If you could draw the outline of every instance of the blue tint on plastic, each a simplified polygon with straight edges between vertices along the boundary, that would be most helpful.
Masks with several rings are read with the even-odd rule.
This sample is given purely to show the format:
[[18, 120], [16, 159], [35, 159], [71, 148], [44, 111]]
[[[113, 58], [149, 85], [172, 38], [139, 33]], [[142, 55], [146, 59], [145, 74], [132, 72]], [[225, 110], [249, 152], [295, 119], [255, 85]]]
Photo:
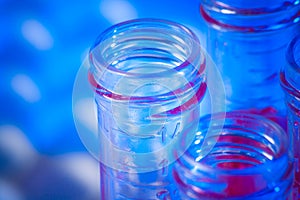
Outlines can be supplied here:
[[285, 65], [281, 73], [281, 84], [285, 93], [285, 96], [288, 113], [288, 132], [293, 138], [293, 147], [294, 155], [296, 163], [296, 169], [295, 174], [296, 178], [295, 185], [295, 195], [299, 200], [300, 196], [300, 168], [299, 164], [300, 154], [300, 36], [296, 36], [292, 41], [289, 46], [286, 53], [287, 65]]
[[279, 73], [280, 69], [285, 63], [284, 55], [287, 46], [292, 37], [300, 31], [299, 19], [300, 17], [299, 11], [300, 7], [299, 1], [294, 0], [286, 1], [272, 1], [272, 3], [265, 1], [245, 1], [223, 0], [219, 1], [211, 0], [201, 0], [201, 13], [203, 17], [209, 25], [207, 39], [207, 49], [215, 63], [219, 68], [222, 74], [226, 89], [228, 110], [248, 110], [248, 112], [264, 115], [279, 123], [285, 128], [285, 108], [282, 93], [279, 82]]
[[[281, 127], [269, 120], [261, 116], [236, 112], [227, 112], [224, 126], [214, 125], [224, 117], [219, 114], [204, 117], [200, 119], [199, 129], [195, 136], [194, 142], [185, 153], [176, 163], [174, 168], [173, 175], [178, 187], [181, 200], [217, 200], [221, 199], [228, 200], [242, 199], [269, 200], [292, 200], [292, 185], [294, 178], [293, 173], [294, 165], [288, 137]], [[209, 124], [212, 119], [213, 125], [211, 126], [213, 134], [207, 135]], [[210, 147], [210, 143], [216, 143], [207, 154], [205, 150]], [[208, 141], [203, 141], [204, 137]]]
[[111, 27], [100, 35], [90, 52], [90, 82], [95, 90], [95, 98], [97, 106], [100, 153], [99, 157], [101, 164], [100, 172], [101, 180], [101, 199], [175, 199], [176, 190], [171, 178], [172, 163], [182, 154], [191, 143], [198, 124], [198, 117], [200, 113], [199, 105], [206, 90], [205, 58], [196, 35], [187, 28], [174, 22], [155, 19], [139, 19], [121, 23]]

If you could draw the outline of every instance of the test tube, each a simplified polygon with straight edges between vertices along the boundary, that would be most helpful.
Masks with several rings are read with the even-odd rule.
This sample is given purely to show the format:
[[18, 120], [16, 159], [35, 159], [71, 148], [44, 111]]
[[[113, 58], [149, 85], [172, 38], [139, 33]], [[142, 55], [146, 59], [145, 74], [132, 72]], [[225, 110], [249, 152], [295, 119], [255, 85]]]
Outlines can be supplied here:
[[95, 97], [98, 113], [98, 128], [100, 151], [99, 158], [100, 162], [101, 192], [101, 199], [109, 200], [128, 199], [158, 200], [177, 199], [177, 190], [172, 180], [172, 164], [176, 159], [178, 154], [183, 153], [192, 141], [194, 133], [198, 126], [200, 111], [200, 102], [206, 90], [205, 57], [201, 49], [198, 38], [191, 30], [180, 24], [166, 20], [154, 19], [136, 19], [116, 24], [105, 31], [100, 35], [90, 50], [90, 61], [89, 80], [95, 91]]

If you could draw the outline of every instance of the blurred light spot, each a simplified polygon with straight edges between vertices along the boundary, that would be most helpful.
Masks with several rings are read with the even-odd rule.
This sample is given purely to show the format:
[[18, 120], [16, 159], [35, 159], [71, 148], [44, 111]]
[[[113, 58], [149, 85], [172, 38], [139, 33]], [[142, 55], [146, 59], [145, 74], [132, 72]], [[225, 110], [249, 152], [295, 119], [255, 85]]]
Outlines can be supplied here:
[[16, 188], [9, 183], [4, 181], [3, 180], [2, 182], [0, 178], [0, 199], [3, 200], [23, 200], [25, 199]]
[[100, 4], [100, 11], [103, 16], [111, 23], [113, 24], [121, 22], [127, 20], [137, 18], [137, 12], [136, 10], [128, 1], [124, 0], [103, 0]]
[[4, 126], [0, 126], [0, 145], [1, 149], [10, 159], [5, 165], [11, 169], [19, 168], [23, 168], [31, 166], [36, 158], [36, 154], [37, 154], [35, 150], [29, 141], [25, 136], [25, 135], [20, 129], [15, 126], [11, 125], [2, 125]]
[[296, 17], [298, 18], [295, 18], [293, 22], [296, 23], [298, 23], [300, 21], [300, 17]]
[[93, 194], [98, 193], [99, 187], [99, 177], [100, 179], [99, 170], [99, 165], [97, 161], [90, 156], [90, 154], [86, 153], [71, 153], [73, 154], [68, 154], [56, 157], [55, 161], [61, 166], [65, 173], [71, 174], [73, 178], [75, 178], [86, 187], [90, 194]]
[[87, 127], [90, 131], [97, 135], [97, 115], [95, 111], [98, 110], [94, 107], [96, 106], [93, 98], [86, 98], [77, 102], [75, 106], [75, 113], [74, 113], [83, 125]]
[[197, 162], [198, 162], [204, 157], [202, 156], [203, 155], [199, 156], [194, 160]]
[[201, 141], [199, 139], [195, 141], [194, 144], [198, 145], [198, 143], [199, 145]]
[[235, 14], [235, 11], [230, 10], [226, 9], [221, 9], [221, 13], [226, 14]]
[[47, 29], [39, 22], [35, 20], [28, 20], [24, 22], [22, 26], [22, 33], [25, 39], [35, 47], [40, 50], [45, 50], [49, 49], [53, 47], [53, 39], [51, 35]]
[[20, 74], [14, 76], [11, 82], [11, 85], [14, 91], [19, 95], [25, 100], [31, 103], [39, 101], [41, 97], [40, 91], [37, 86], [33, 81], [31, 78], [26, 75]]
[[195, 133], [197, 134], [195, 135], [199, 136], [203, 133], [200, 131], [199, 131]]

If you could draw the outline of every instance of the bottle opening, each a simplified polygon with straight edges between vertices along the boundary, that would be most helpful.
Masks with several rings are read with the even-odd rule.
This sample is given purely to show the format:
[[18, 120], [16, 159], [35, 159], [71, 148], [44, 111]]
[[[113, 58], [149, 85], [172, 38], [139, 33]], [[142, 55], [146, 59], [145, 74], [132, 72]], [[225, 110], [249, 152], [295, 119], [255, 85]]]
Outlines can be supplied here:
[[[90, 60], [91, 66], [89, 79], [92, 85], [105, 95], [116, 98], [116, 100], [146, 100], [150, 97], [153, 102], [162, 98], [180, 96], [192, 90], [197, 93], [199, 87], [204, 80], [205, 58], [201, 50], [200, 44], [198, 39], [192, 31], [182, 25], [169, 21], [154, 19], [140, 19], [124, 22], [113, 26], [102, 33], [90, 51]], [[160, 85], [164, 82], [164, 86]]]
[[[193, 199], [202, 198], [209, 198], [214, 199], [238, 197], [261, 197], [273, 192], [277, 197], [282, 197], [290, 187], [293, 180], [292, 175], [293, 164], [290, 156], [288, 139], [286, 134], [277, 124], [258, 115], [247, 114], [243, 114], [235, 112], [226, 113], [224, 128], [216, 126], [212, 128], [214, 133], [210, 135], [208, 140], [204, 143], [203, 142], [206, 132], [208, 121], [212, 119], [212, 125], [219, 118], [218, 115], [201, 119], [199, 123], [200, 127], [192, 144], [187, 151], [179, 160], [176, 164], [174, 172], [174, 176], [177, 183], [180, 187], [186, 189], [184, 193]], [[210, 141], [216, 142], [214, 146], [209, 153], [202, 154]], [[274, 191], [278, 189], [277, 194]]]
[[247, 32], [251, 33], [271, 31], [289, 27], [299, 22], [300, 18], [299, 7], [300, 9], [300, 3], [298, 0], [282, 1], [272, 1], [272, 3], [265, 1], [241, 1], [223, 0], [219, 1], [213, 0], [201, 0], [200, 12], [203, 18], [205, 19], [207, 23], [218, 29], [226, 29], [229, 31]]
[[[200, 45], [198, 38], [196, 37], [194, 33], [184, 26], [170, 21], [155, 19], [138, 19], [124, 22], [111, 27], [102, 33], [98, 38], [90, 51], [90, 61], [94, 68], [93, 72], [97, 71], [108, 70], [112, 73], [119, 74], [126, 76], [133, 76], [136, 78], [145, 78], [157, 76], [162, 76], [169, 73], [179, 72], [189, 65], [199, 61]], [[193, 66], [197, 68], [201, 74], [206, 66]]]

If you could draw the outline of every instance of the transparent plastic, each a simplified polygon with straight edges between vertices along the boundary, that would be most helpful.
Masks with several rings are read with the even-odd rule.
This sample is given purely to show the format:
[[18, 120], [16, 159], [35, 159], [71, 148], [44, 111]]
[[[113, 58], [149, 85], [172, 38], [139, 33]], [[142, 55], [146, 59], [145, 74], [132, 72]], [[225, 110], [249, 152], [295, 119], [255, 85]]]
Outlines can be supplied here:
[[192, 141], [194, 132], [198, 126], [198, 118], [200, 110], [200, 102], [206, 90], [205, 73], [205, 58], [201, 50], [199, 42], [194, 33], [184, 26], [173, 22], [155, 19], [139, 19], [121, 23], [111, 27], [100, 35], [90, 52], [90, 61], [91, 65], [89, 79], [95, 90], [95, 96], [98, 112], [98, 130], [100, 137], [100, 155], [101, 199], [152, 199], [176, 199], [176, 189], [171, 177], [171, 168], [178, 152], [183, 152]]
[[290, 44], [286, 54], [287, 62], [281, 73], [281, 84], [285, 93], [285, 96], [288, 113], [288, 132], [293, 138], [293, 147], [296, 167], [295, 172], [296, 179], [295, 184], [295, 196], [297, 196], [297, 199], [300, 199], [300, 167], [299, 163], [300, 155], [300, 36], [297, 36]]
[[[283, 200], [292, 199], [293, 167], [293, 160], [289, 145], [290, 140], [287, 135], [281, 127], [272, 121], [257, 115], [230, 112], [226, 114], [224, 126], [214, 125], [212, 126], [214, 134], [211, 134], [206, 142], [202, 139], [208, 136], [206, 136], [210, 121], [214, 124], [223, 118], [223, 115], [218, 115], [208, 116], [200, 119], [199, 128], [193, 143], [183, 156], [176, 163], [173, 173], [178, 187], [181, 200], [218, 200], [222, 199], [231, 200], [245, 199], [266, 200]], [[217, 142], [207, 155], [206, 149], [212, 141]]]
[[277, 0], [270, 2], [269, 1], [253, 0], [240, 1], [234, 0], [201, 0], [201, 6], [200, 11], [203, 18], [208, 23], [207, 38], [207, 45], [206, 49], [221, 72], [224, 80], [226, 90], [227, 108], [229, 111], [234, 110], [247, 110], [253, 113], [264, 115], [286, 127], [286, 111], [284, 103], [284, 95], [280, 88], [279, 79], [280, 68], [285, 64], [284, 54], [287, 46], [290, 41], [300, 30], [299, 22], [300, 18], [299, 10], [300, 4], [299, 0]]

